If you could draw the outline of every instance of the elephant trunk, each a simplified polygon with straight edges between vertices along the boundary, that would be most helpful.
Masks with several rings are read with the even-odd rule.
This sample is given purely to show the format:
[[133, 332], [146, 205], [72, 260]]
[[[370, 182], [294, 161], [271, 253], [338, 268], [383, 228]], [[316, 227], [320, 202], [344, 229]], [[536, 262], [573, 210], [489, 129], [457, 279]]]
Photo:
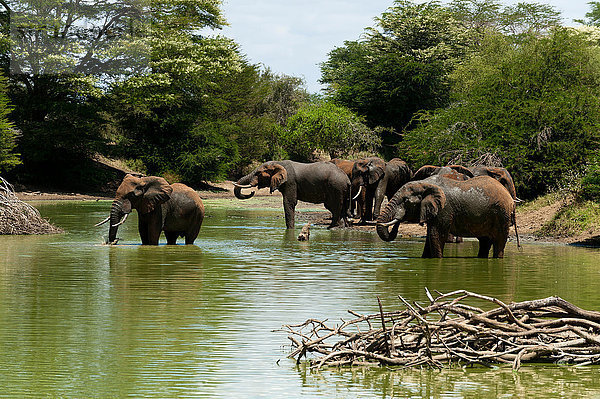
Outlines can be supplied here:
[[[377, 219], [377, 223], [376, 230], [380, 238], [385, 241], [393, 241], [397, 237], [400, 221], [395, 216], [397, 207], [399, 202], [397, 196], [394, 196], [386, 206]], [[389, 229], [390, 222], [396, 220], [392, 227], [391, 232]]]
[[[250, 186], [255, 186], [255, 184], [251, 184], [251, 182], [253, 177], [253, 173], [251, 173], [238, 180], [234, 185], [234, 194], [236, 198], [243, 200], [248, 199], [254, 196], [255, 192], [251, 192], [250, 194], [243, 194], [242, 191], [243, 188], [247, 188]], [[246, 187], [241, 187], [243, 186], [248, 186]]]
[[[124, 206], [124, 202], [119, 199], [115, 199], [112, 204], [109, 219], [109, 234], [108, 238], [107, 243], [114, 243], [116, 240], [117, 231], [122, 219], [130, 212], [131, 208], [130, 206]], [[130, 208], [126, 210], [123, 208]]]

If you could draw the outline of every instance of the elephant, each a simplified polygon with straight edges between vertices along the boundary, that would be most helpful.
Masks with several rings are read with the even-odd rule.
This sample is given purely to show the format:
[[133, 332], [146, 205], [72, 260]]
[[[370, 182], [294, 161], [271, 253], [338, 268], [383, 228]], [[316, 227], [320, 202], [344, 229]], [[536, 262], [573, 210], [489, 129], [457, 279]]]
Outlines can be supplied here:
[[[464, 180], [478, 176], [489, 176], [494, 178], [502, 184], [516, 202], [521, 202], [521, 200], [517, 197], [513, 179], [509, 172], [504, 168], [500, 167], [482, 166], [465, 167], [461, 165], [450, 165], [446, 167], [440, 167], [429, 165], [425, 165], [416, 171], [412, 179], [413, 181], [422, 180], [433, 175], [442, 174], [452, 178]], [[459, 174], [453, 174], [448, 168], [458, 173]]]
[[507, 190], [513, 199], [517, 202], [521, 202], [521, 200], [517, 197], [514, 182], [512, 177], [506, 169], [502, 167], [478, 166], [468, 168], [474, 176], [483, 176], [487, 175], [499, 181]]
[[385, 241], [391, 241], [396, 238], [400, 222], [427, 224], [427, 232], [425, 245], [422, 258], [441, 258], [448, 234], [463, 237], [476, 237], [479, 241], [478, 257], [487, 258], [493, 245], [493, 257], [502, 259], [509, 232], [509, 227], [514, 219], [515, 205], [514, 201], [506, 189], [496, 180], [488, 176], [480, 176], [461, 181], [438, 174], [423, 180], [410, 182], [402, 186], [386, 206], [377, 220], [377, 234]]
[[158, 245], [160, 235], [163, 230], [169, 245], [175, 245], [178, 237], [185, 237], [185, 245], [192, 245], [199, 233], [204, 217], [205, 212], [203, 202], [195, 190], [183, 184], [178, 183], [170, 184], [163, 178], [154, 176], [140, 177], [127, 174], [117, 190], [115, 198], [112, 204], [109, 217], [95, 226], [110, 222], [109, 234], [107, 243], [115, 243], [119, 240], [116, 237], [118, 226], [124, 223], [132, 209], [136, 209], [138, 213], [138, 227], [142, 245]]
[[399, 158], [394, 158], [387, 162], [386, 163], [383, 178], [379, 180], [376, 190], [374, 200], [373, 218], [375, 219], [379, 216], [384, 197], [385, 196], [389, 201], [399, 189], [412, 178], [412, 171], [406, 162], [405, 162]]
[[239, 199], [250, 199], [255, 193], [243, 194], [241, 190], [255, 187], [260, 188], [269, 187], [272, 194], [276, 189], [282, 193], [285, 218], [287, 229], [293, 229], [295, 224], [295, 208], [299, 200], [316, 204], [323, 203], [326, 209], [332, 213], [332, 221], [328, 228], [347, 226], [347, 216], [350, 198], [350, 180], [344, 172], [332, 163], [328, 162], [302, 163], [288, 160], [265, 162], [253, 171], [240, 179], [234, 185], [234, 195]]
[[[360, 191], [360, 186], [358, 182], [351, 185], [351, 198], [349, 212], [348, 216], [352, 217], [353, 216], [362, 214], [362, 208], [363, 204], [362, 201], [358, 201], [358, 195], [357, 195]], [[329, 161], [335, 165], [343, 171], [347, 175], [352, 183], [352, 172], [354, 165], [356, 161], [339, 159], [340, 158], [335, 158]]]
[[385, 174], [385, 169], [386, 165], [385, 161], [377, 157], [368, 157], [355, 161], [352, 171], [352, 187], [359, 186], [361, 190], [356, 195], [359, 203], [358, 208], [361, 208], [361, 212], [356, 215], [361, 219], [359, 223], [364, 224], [373, 219], [373, 208], [376, 192], [379, 184]]
[[470, 178], [474, 177], [473, 173], [467, 168], [460, 165], [453, 165], [445, 167], [442, 167], [430, 165], [424, 165], [416, 171], [412, 177], [411, 181], [416, 181], [423, 180], [434, 175], [443, 175], [449, 178], [457, 180], [467, 180]]

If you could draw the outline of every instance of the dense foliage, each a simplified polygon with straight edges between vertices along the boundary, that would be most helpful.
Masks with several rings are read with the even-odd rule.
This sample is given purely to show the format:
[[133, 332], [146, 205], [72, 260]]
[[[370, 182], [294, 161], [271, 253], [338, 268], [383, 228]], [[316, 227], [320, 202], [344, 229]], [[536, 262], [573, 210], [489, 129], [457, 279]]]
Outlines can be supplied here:
[[[203, 181], [239, 176], [254, 165], [270, 159], [314, 160], [317, 156], [346, 157], [377, 153], [406, 159], [414, 169], [426, 163], [490, 163], [505, 166], [513, 173], [520, 197], [532, 197], [582, 176], [581, 198], [600, 199], [598, 135], [600, 120], [600, 30], [600, 2], [592, 2], [580, 29], [562, 28], [560, 14], [548, 5], [522, 2], [507, 6], [499, 0], [464, 0], [416, 2], [397, 0], [360, 37], [332, 50], [321, 67], [324, 96], [309, 95], [299, 78], [274, 74], [267, 68], [251, 64], [234, 41], [212, 33], [226, 24], [219, 0], [105, 0], [87, 3], [75, 0], [28, 1], [0, 2], [14, 13], [0, 12], [0, 63], [9, 81], [0, 81], [0, 169], [11, 169], [21, 180], [72, 184], [91, 179], [86, 163], [100, 155], [119, 159], [145, 173], [163, 175], [195, 185]], [[7, 98], [1, 95], [4, 83], [8, 86]]]
[[0, 75], [0, 172], [5, 171], [21, 163], [18, 154], [15, 153], [16, 143], [18, 132], [14, 127], [14, 124], [10, 121], [8, 117], [11, 110], [6, 93], [7, 84], [6, 83], [7, 79], [2, 75]]
[[562, 178], [580, 171], [596, 148], [600, 123], [600, 53], [597, 47], [589, 45], [586, 35], [566, 28], [558, 28], [542, 38], [530, 36], [517, 44], [503, 36], [490, 37], [482, 45], [480, 50], [453, 72], [453, 102], [448, 108], [430, 112], [423, 112], [418, 116], [419, 126], [406, 134], [399, 150], [417, 164], [479, 163], [492, 161], [515, 172], [517, 189], [522, 196], [529, 197], [555, 187]]

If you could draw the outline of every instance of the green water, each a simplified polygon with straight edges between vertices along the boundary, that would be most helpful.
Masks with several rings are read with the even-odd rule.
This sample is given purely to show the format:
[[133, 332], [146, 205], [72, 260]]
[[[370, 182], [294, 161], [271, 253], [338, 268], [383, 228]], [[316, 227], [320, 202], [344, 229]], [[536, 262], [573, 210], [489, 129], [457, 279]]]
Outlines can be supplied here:
[[348, 309], [367, 314], [378, 312], [377, 295], [387, 310], [400, 306], [397, 295], [427, 303], [424, 287], [445, 291], [464, 289], [495, 296], [507, 302], [558, 295], [586, 309], [600, 309], [600, 250], [557, 245], [525, 244], [522, 252], [509, 242], [504, 259], [477, 260], [475, 242], [447, 245], [444, 260], [420, 259], [423, 241], [399, 240], [386, 244], [373, 233], [312, 228], [310, 242], [297, 242], [295, 233], [286, 233], [281, 207], [261, 209], [257, 198], [248, 201], [206, 200], [207, 216], [195, 246], [140, 247], [135, 213], [119, 231], [120, 246], [101, 246], [108, 229], [92, 227], [106, 216], [111, 202], [68, 202], [37, 204], [42, 214], [66, 230], [66, 234], [40, 237], [0, 237], [0, 397], [247, 397], [286, 398], [521, 397], [600, 397], [600, 370], [596, 367], [525, 366], [516, 374], [509, 369], [407, 370], [371, 369], [308, 371], [286, 358], [289, 348], [286, 334], [271, 331], [312, 317], [333, 320], [350, 317]]

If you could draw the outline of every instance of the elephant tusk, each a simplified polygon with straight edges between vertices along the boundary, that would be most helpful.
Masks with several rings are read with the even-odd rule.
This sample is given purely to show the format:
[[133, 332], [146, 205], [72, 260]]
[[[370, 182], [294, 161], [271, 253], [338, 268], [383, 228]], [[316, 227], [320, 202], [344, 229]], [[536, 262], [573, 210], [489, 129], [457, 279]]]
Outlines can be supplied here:
[[358, 192], [352, 199], [352, 200], [356, 200], [359, 196], [361, 193], [363, 187], [362, 184], [359, 188]]
[[126, 220], [129, 214], [127, 212], [123, 217], [120, 222], [114, 225], [111, 226], [113, 227], [117, 227], [123, 224]]
[[102, 225], [106, 223], [110, 220], [110, 216], [108, 217], [102, 221], [94, 225], [94, 227], [97, 227]]
[[393, 219], [392, 221], [384, 223], [381, 223], [377, 222], [377, 225], [388, 227], [394, 225], [401, 221], [398, 219]]
[[235, 183], [233, 183], [234, 186], [241, 189], [249, 189], [253, 187], [252, 185], [242, 185]]

